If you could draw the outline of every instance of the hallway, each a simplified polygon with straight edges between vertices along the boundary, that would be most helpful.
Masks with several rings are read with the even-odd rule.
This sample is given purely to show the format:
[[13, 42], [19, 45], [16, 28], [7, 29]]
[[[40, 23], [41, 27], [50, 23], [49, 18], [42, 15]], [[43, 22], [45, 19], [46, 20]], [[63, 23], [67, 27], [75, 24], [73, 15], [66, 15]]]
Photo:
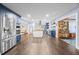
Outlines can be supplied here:
[[79, 53], [79, 26], [78, 28], [79, 22], [79, 4], [77, 3], [69, 4], [71, 3], [64, 4], [66, 3], [44, 3], [46, 4], [42, 3], [13, 3], [11, 4], [7, 3], [4, 3], [0, 4], [0, 29], [1, 27], [0, 32], [0, 54], [3, 55], [78, 55]]
[[59, 41], [54, 38], [49, 37], [51, 36], [46, 35], [42, 38], [37, 38], [29, 37], [29, 39], [25, 33], [23, 36], [22, 34], [23, 38], [22, 36], [22, 40], [19, 44], [18, 42], [18, 46], [17, 44], [16, 47], [15, 47], [7, 53], [4, 55], [78, 55], [79, 53], [79, 51], [70, 45], [66, 43], [61, 40]]

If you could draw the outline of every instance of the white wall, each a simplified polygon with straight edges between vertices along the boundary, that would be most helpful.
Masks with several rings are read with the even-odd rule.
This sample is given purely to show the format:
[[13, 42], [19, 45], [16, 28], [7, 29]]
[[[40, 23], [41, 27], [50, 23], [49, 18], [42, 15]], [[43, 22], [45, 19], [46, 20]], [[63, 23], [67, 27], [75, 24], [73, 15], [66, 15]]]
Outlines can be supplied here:
[[77, 14], [76, 27], [77, 25], [76, 34], [76, 48], [78, 48], [79, 50], [79, 11]]
[[76, 20], [70, 20], [69, 23], [69, 33], [76, 33]]

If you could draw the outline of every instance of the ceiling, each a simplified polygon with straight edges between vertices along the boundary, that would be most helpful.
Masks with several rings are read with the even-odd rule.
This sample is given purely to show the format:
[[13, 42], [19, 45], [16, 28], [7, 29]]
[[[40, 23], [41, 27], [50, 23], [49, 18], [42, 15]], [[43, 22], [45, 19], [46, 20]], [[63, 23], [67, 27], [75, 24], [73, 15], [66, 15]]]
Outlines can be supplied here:
[[78, 5], [75, 3], [3, 3], [3, 5], [7, 6], [9, 8], [20, 15], [27, 18], [27, 15], [30, 14], [31, 16], [31, 18], [36, 19], [42, 19], [46, 18], [46, 14], [49, 15], [49, 18], [55, 18], [60, 16], [72, 9], [76, 7]]

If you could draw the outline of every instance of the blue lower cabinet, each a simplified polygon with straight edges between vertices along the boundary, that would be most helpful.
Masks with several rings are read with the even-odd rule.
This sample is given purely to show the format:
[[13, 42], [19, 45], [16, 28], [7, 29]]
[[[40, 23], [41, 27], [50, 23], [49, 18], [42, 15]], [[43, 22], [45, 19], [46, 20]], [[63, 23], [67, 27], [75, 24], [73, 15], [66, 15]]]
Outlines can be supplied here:
[[55, 37], [56, 34], [55, 31], [51, 31], [51, 36], [54, 37]]
[[21, 39], [21, 35], [17, 35], [19, 36], [16, 36], [16, 42], [19, 42]]

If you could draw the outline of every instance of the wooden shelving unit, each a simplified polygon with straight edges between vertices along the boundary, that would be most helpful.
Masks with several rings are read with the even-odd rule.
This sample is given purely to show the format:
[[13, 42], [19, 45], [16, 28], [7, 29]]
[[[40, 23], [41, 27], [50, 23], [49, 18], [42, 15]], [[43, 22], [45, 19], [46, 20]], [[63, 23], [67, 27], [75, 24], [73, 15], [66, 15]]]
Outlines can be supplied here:
[[69, 26], [68, 21], [60, 20], [62, 21], [58, 21], [58, 38], [67, 38], [69, 34]]

